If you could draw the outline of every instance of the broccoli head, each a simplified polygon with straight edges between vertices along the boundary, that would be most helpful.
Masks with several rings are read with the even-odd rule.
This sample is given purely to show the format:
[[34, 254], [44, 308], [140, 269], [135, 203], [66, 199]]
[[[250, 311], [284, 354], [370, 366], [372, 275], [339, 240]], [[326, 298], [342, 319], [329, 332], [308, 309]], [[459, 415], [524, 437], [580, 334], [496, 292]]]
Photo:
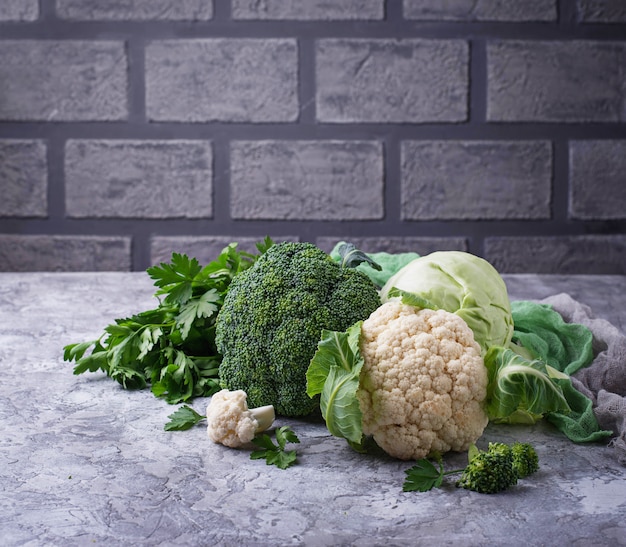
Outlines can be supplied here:
[[538, 456], [533, 446], [528, 443], [516, 442], [511, 447], [513, 459], [513, 467], [519, 479], [525, 478], [539, 469]]
[[457, 484], [460, 487], [481, 493], [496, 493], [507, 489], [517, 483], [518, 476], [513, 467], [513, 455], [511, 447], [502, 443], [489, 443], [488, 451], [479, 451], [469, 462]]
[[220, 368], [220, 384], [225, 389], [246, 391], [251, 406], [273, 405], [279, 415], [294, 417], [310, 414], [319, 404], [319, 397], [311, 399], [306, 392], [306, 372], [310, 361], [316, 351], [322, 329], [343, 331], [353, 324], [368, 317], [380, 304], [377, 288], [367, 276], [359, 271], [341, 266], [322, 250], [310, 243], [285, 242], [274, 245], [261, 256], [252, 267], [237, 275], [231, 283], [216, 322], [216, 345], [222, 357]]

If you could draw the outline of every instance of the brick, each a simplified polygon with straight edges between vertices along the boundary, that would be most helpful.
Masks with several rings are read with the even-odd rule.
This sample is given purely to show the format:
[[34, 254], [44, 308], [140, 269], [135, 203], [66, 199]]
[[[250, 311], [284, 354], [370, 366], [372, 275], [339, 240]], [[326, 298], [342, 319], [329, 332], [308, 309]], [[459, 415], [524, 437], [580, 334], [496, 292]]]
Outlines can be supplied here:
[[3, 0], [0, 4], [0, 21], [24, 22], [37, 20], [39, 16], [39, 0]]
[[153, 20], [188, 21], [207, 20], [212, 18], [213, 8], [212, 0], [177, 0], [173, 2], [169, 0], [132, 0], [124, 2], [117, 0], [57, 0], [57, 14], [59, 18], [77, 20]]
[[491, 262], [498, 271], [506, 273], [575, 274], [609, 274], [626, 275], [626, 235], [573, 235], [571, 236], [515, 237], [498, 237], [486, 238], [484, 246], [486, 259]]
[[47, 213], [47, 172], [46, 147], [43, 141], [37, 140], [0, 140], [0, 179], [2, 186], [2, 200], [0, 200], [0, 216], [9, 217], [45, 217]]
[[124, 120], [128, 112], [126, 91], [127, 83], [127, 61], [123, 42], [109, 41], [60, 41], [50, 40], [40, 41], [24, 40], [16, 41], [0, 41], [0, 80], [2, 84], [2, 99], [0, 103], [0, 120], [39, 121], [61, 121]]
[[317, 119], [324, 122], [459, 122], [467, 119], [468, 88], [468, 44], [460, 40], [448, 40], [326, 39], [318, 41], [316, 56], [317, 106]]
[[468, 251], [468, 244], [466, 239], [462, 237], [428, 237], [406, 236], [391, 237], [359, 236], [355, 237], [347, 235], [343, 237], [318, 237], [315, 242], [321, 249], [329, 253], [339, 241], [345, 241], [353, 244], [362, 251], [371, 253], [378, 252], [398, 253], [409, 252], [415, 252], [421, 255], [425, 255], [435, 251], [446, 250], [455, 250]]
[[404, 0], [404, 15], [405, 19], [424, 20], [476, 21], [555, 21], [557, 17], [557, 11], [556, 0], [479, 0], [455, 0], [443, 2], [439, 0]]
[[379, 219], [383, 217], [383, 172], [382, 143], [371, 141], [242, 141], [231, 144], [231, 214], [233, 218], [244, 219], [336, 220]]
[[578, 10], [579, 20], [585, 23], [622, 23], [626, 22], [626, 3], [622, 0], [578, 0], [577, 4]]
[[583, 122], [618, 122], [624, 120], [623, 90], [626, 85], [626, 73], [622, 69], [626, 61], [626, 44], [617, 42], [578, 41], [562, 42], [528, 42], [514, 40], [487, 44], [488, 85], [487, 94], [487, 117], [489, 121]]
[[156, 121], [175, 121], [198, 122], [214, 121], [237, 122], [294, 122], [298, 116], [297, 79], [298, 75], [297, 46], [295, 39], [243, 39], [219, 38], [154, 42], [146, 48], [146, 80], [147, 112], [150, 119]]
[[402, 218], [407, 220], [488, 219], [545, 219], [551, 216], [551, 190], [552, 164], [551, 143], [544, 141], [404, 141], [401, 146], [402, 199]]
[[212, 216], [212, 151], [210, 143], [202, 141], [167, 141], [69, 140], [66, 146], [65, 168], [66, 178], [66, 209], [69, 217], [154, 218], [207, 218]]
[[382, 20], [384, 16], [384, 0], [335, 0], [331, 2], [323, 0], [232, 0], [232, 15], [233, 19], [288, 20]]
[[129, 237], [88, 236], [22, 235], [0, 234], [0, 271], [130, 271], [131, 261], [131, 242]]
[[[169, 262], [173, 253], [183, 253], [190, 257], [195, 257], [201, 265], [205, 265], [214, 260], [226, 246], [233, 242], [239, 243], [237, 249], [257, 254], [256, 244], [264, 240], [266, 233], [257, 237], [245, 236], [154, 236], [151, 240], [151, 264], [157, 264], [163, 262]], [[298, 241], [298, 236], [288, 236], [268, 234], [276, 244], [283, 241]]]
[[587, 141], [570, 141], [570, 186], [569, 205], [571, 218], [590, 220], [626, 219], [626, 185], [624, 181], [624, 174], [626, 170], [626, 140], [591, 140]]

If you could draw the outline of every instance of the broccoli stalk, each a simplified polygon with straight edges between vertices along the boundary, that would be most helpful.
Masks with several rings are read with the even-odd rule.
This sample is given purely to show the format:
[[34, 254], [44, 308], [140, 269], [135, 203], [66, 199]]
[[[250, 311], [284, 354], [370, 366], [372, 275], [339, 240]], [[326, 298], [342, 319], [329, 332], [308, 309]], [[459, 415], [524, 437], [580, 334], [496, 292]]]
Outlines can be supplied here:
[[500, 492], [516, 484], [518, 480], [524, 478], [538, 470], [538, 457], [536, 451], [530, 444], [516, 442], [511, 446], [501, 443], [489, 443], [487, 451], [480, 451], [473, 444], [468, 453], [469, 461], [466, 468], [444, 471], [441, 457], [437, 458], [438, 468], [427, 459], [418, 460], [414, 466], [405, 472], [407, 476], [403, 486], [404, 492], [417, 491], [424, 492], [441, 486], [446, 475], [462, 474], [456, 483], [457, 487], [488, 494]]

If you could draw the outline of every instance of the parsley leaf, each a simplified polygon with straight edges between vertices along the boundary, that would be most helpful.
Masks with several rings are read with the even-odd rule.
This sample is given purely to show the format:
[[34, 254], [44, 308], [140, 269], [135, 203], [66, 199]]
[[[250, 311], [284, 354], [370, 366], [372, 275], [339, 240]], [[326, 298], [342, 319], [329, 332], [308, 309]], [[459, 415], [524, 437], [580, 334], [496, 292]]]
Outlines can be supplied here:
[[165, 424], [164, 429], [167, 431], [182, 431], [187, 430], [206, 418], [187, 405], [183, 405], [172, 414], [167, 417], [171, 420]]
[[215, 330], [216, 318], [232, 280], [235, 276], [252, 265], [273, 243], [269, 237], [256, 245], [260, 255], [238, 250], [237, 243], [231, 243], [212, 261], [202, 268], [197, 259], [178, 253], [172, 253], [171, 262], [149, 267], [147, 272], [157, 289], [155, 295], [159, 302], [158, 306], [126, 318], [117, 319], [105, 328], [101, 337], [95, 340], [71, 344], [64, 347], [63, 359], [75, 363], [74, 374], [102, 371], [127, 389], [142, 389], [149, 386], [155, 396], [165, 398], [168, 403], [176, 404], [200, 396], [209, 396], [220, 390], [218, 374], [221, 358], [215, 346]]
[[300, 443], [299, 439], [289, 426], [285, 426], [278, 428], [275, 432], [276, 440], [278, 444], [274, 443], [268, 434], [260, 434], [251, 441], [262, 449], [253, 451], [250, 455], [250, 459], [265, 459], [267, 465], [275, 465], [281, 469], [286, 469], [296, 463], [297, 455], [295, 450], [288, 451], [284, 450], [287, 443]]
[[425, 492], [437, 487], [441, 486], [444, 474], [443, 469], [443, 464], [439, 460], [439, 469], [427, 459], [419, 459], [413, 467], [405, 471], [407, 476], [403, 486], [403, 492], [409, 492], [416, 491]]

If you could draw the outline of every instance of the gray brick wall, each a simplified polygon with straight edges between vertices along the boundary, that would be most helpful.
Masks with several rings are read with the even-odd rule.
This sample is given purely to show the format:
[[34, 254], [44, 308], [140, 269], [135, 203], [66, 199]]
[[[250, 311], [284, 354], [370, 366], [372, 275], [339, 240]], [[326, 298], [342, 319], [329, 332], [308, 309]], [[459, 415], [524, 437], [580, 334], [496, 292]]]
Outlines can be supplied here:
[[232, 0], [232, 15], [234, 19], [259, 20], [315, 20], [319, 21], [340, 20], [380, 20], [384, 18], [384, 0], [335, 0], [331, 1], [325, 0]]
[[53, 122], [60, 121], [123, 120], [128, 116], [127, 81], [127, 61], [124, 43], [120, 41], [26, 40], [0, 40], [0, 81], [2, 85], [2, 99], [0, 103], [0, 120], [39, 121]]
[[382, 219], [383, 213], [383, 170], [382, 145], [378, 142], [345, 142], [327, 141], [273, 141], [233, 142], [231, 146], [231, 216], [236, 219], [348, 220]]
[[507, 22], [520, 21], [555, 21], [557, 17], [557, 0], [484, 0], [480, 1], [472, 0], [454, 0], [444, 2], [440, 0], [404, 0], [404, 15], [409, 19], [429, 21], [503, 21]]
[[67, 216], [73, 218], [153, 218], [157, 219], [176, 218], [210, 218], [212, 214], [212, 153], [210, 143], [199, 141], [123, 141], [119, 140], [97, 141], [83, 139], [67, 141], [65, 152], [65, 199]]
[[575, 122], [625, 122], [624, 93], [626, 86], [626, 73], [621, 69], [626, 63], [626, 43], [585, 41], [576, 40], [567, 42], [539, 42], [501, 41], [487, 45], [488, 67], [488, 120], [494, 121]]
[[407, 220], [498, 219], [549, 219], [551, 214], [552, 153], [550, 143], [543, 141], [427, 141], [404, 141], [401, 150], [402, 172], [402, 218]]
[[149, 44], [146, 49], [146, 97], [148, 118], [153, 121], [198, 122], [216, 121], [235, 122], [294, 122], [298, 116], [297, 77], [297, 42], [291, 39], [197, 39], [158, 41]]
[[0, 180], [2, 184], [3, 195], [0, 201], [0, 215], [4, 217], [45, 217], [47, 213], [47, 168], [45, 143], [40, 140], [5, 140], [0, 142]]
[[316, 48], [317, 115], [318, 121], [339, 123], [388, 122], [396, 123], [455, 122], [466, 120], [467, 115], [468, 71], [468, 50], [466, 42], [457, 40], [356, 40], [332, 39], [319, 41]]
[[172, 252], [185, 252], [206, 263], [233, 239], [248, 251], [267, 234], [278, 240], [310, 241], [329, 251], [338, 240], [350, 240], [369, 251], [415, 251], [424, 254], [441, 249], [461, 249], [486, 257], [504, 272], [583, 273], [626, 273], [626, 6], [622, 0], [334, 0], [54, 0], [2, 0], [0, 10], [0, 270], [143, 270], [153, 263], [168, 260]]
[[106, 0], [56, 0], [57, 17], [65, 19], [88, 21], [105, 20], [115, 20], [119, 21], [132, 20], [198, 21], [211, 19], [213, 11], [212, 0], [129, 0], [125, 2]]
[[0, 5], [0, 22], [5, 21], [17, 22], [30, 21], [35, 21], [39, 15], [39, 0], [4, 0]]

